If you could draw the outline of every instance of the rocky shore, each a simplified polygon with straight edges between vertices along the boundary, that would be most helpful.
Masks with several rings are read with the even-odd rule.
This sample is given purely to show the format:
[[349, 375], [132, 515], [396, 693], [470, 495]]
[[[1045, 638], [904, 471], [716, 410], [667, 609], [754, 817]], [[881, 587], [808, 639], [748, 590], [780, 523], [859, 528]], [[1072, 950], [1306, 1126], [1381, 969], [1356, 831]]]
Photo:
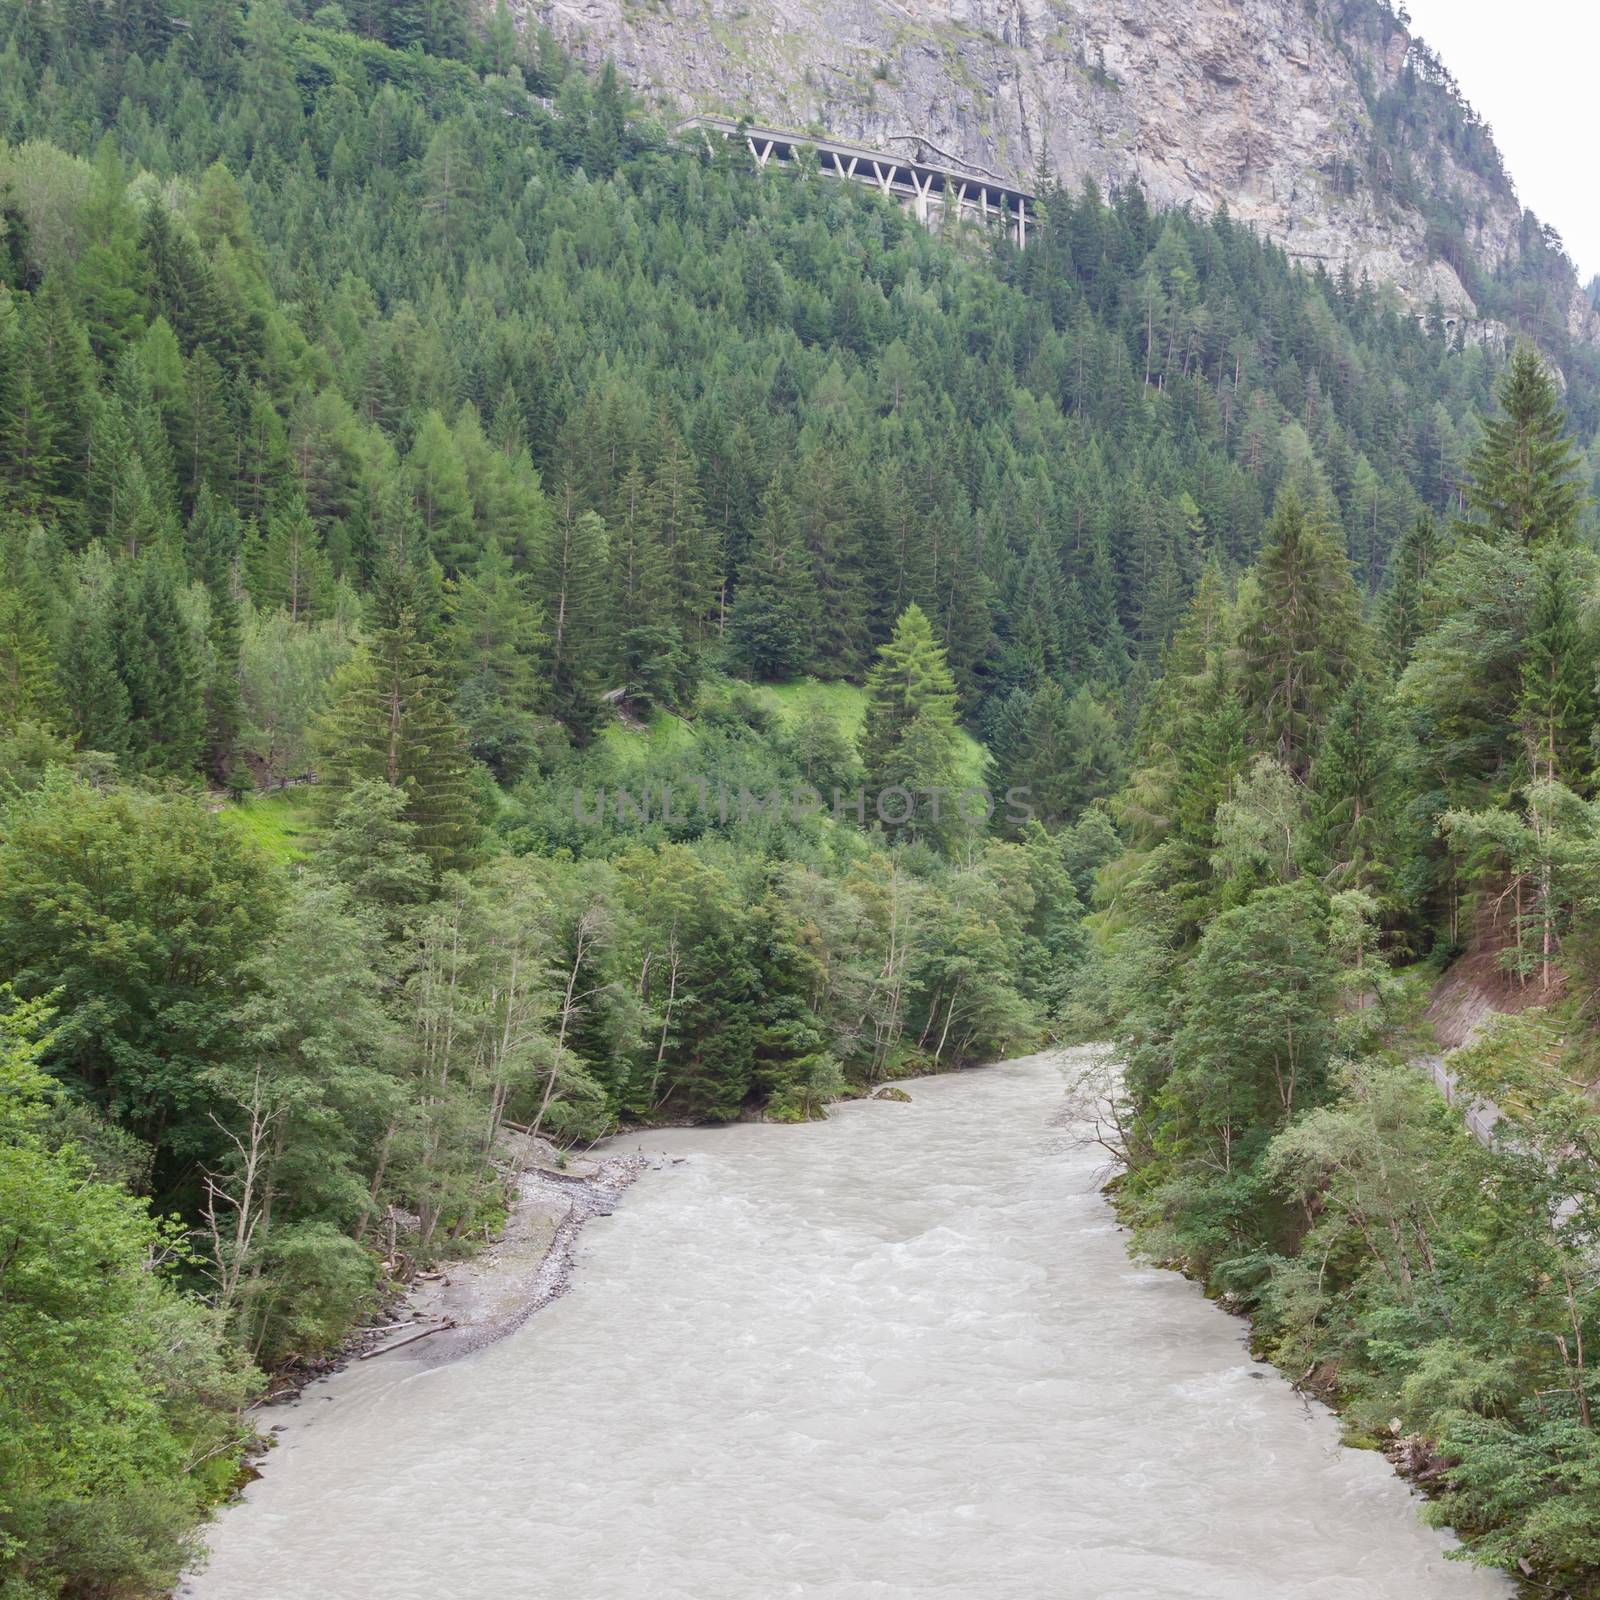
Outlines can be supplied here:
[[582, 1229], [593, 1217], [609, 1215], [621, 1194], [653, 1163], [642, 1152], [573, 1156], [540, 1139], [509, 1131], [505, 1136], [508, 1185], [513, 1195], [502, 1234], [477, 1254], [420, 1274], [388, 1302], [376, 1323], [354, 1330], [342, 1351], [277, 1373], [258, 1406], [269, 1409], [295, 1400], [311, 1384], [354, 1363], [381, 1358], [435, 1367], [500, 1340], [569, 1290]]

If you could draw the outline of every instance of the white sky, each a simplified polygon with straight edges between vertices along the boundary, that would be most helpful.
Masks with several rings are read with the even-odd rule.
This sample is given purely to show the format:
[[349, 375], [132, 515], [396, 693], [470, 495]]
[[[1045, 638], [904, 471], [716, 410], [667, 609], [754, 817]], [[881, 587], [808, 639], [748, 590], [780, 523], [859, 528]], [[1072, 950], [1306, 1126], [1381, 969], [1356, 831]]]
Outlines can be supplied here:
[[1600, 6], [1589, 0], [1421, 0], [1408, 0], [1412, 30], [1429, 44], [1455, 78], [1467, 100], [1491, 126], [1522, 204], [1559, 231], [1584, 283], [1600, 269], [1600, 186], [1596, 180], [1596, 102], [1600, 92]]

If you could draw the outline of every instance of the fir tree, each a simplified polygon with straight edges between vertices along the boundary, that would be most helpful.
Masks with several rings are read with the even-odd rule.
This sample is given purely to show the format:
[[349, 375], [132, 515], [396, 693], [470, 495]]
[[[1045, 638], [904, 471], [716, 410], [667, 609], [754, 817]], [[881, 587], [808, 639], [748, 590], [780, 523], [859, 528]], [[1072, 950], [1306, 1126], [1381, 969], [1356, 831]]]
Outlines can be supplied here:
[[1594, 764], [1593, 735], [1597, 712], [1595, 688], [1598, 643], [1593, 625], [1586, 619], [1574, 554], [1556, 544], [1539, 552], [1523, 652], [1521, 701], [1518, 709], [1532, 777], [1585, 790]]
[[533, 755], [536, 707], [543, 693], [537, 665], [544, 642], [540, 609], [530, 594], [527, 576], [514, 572], [509, 558], [497, 545], [490, 545], [472, 573], [461, 578], [454, 595], [450, 633], [450, 662], [455, 681], [460, 684], [460, 711], [471, 754], [488, 767], [503, 784], [519, 778]]
[[1268, 541], [1254, 569], [1255, 589], [1245, 605], [1241, 628], [1245, 699], [1254, 717], [1261, 747], [1274, 753], [1298, 777], [1307, 771], [1321, 727], [1362, 650], [1362, 625], [1359, 601], [1348, 564], [1319, 512], [1308, 511], [1291, 491], [1284, 493], [1268, 530]]
[[752, 674], [758, 678], [780, 680], [804, 673], [814, 656], [820, 617], [808, 554], [795, 536], [786, 504], [780, 500], [770, 507], [752, 559], [735, 598], [730, 617], [730, 635], [735, 649]]
[[595, 512], [577, 510], [571, 491], [564, 495], [536, 567], [535, 590], [543, 601], [548, 648], [547, 681], [550, 709], [581, 744], [591, 738], [601, 722], [600, 694], [606, 653], [605, 619], [606, 525]]
[[1310, 774], [1313, 832], [1325, 879], [1333, 890], [1361, 889], [1385, 898], [1391, 889], [1400, 852], [1399, 819], [1401, 788], [1393, 717], [1387, 693], [1369, 674], [1357, 674], [1332, 710]]
[[1528, 547], [1572, 541], [1584, 500], [1576, 479], [1577, 460], [1553, 381], [1542, 357], [1525, 342], [1517, 348], [1498, 390], [1499, 413], [1486, 422], [1481, 440], [1470, 459], [1468, 503], [1476, 519], [1464, 527], [1472, 533], [1486, 527], [1492, 536], [1509, 539]]
[[333, 579], [330, 562], [321, 545], [317, 530], [302, 501], [295, 497], [287, 502], [269, 516], [252, 559], [251, 593], [258, 605], [286, 610], [293, 621], [314, 621], [326, 615], [332, 601]]
[[[867, 701], [862, 734], [862, 757], [869, 789], [949, 783], [949, 755], [955, 744], [957, 698], [953, 677], [925, 614], [914, 603], [900, 615], [891, 639], [880, 647], [866, 683]], [[912, 769], [925, 757], [935, 770], [923, 773]]]
[[438, 873], [463, 866], [471, 854], [478, 830], [470, 761], [428, 629], [431, 601], [428, 582], [415, 563], [392, 546], [384, 554], [374, 578], [362, 653], [345, 673], [340, 695], [326, 718], [320, 735], [321, 767], [331, 808], [337, 809], [358, 783], [380, 782], [405, 796], [404, 820], [414, 827], [416, 844]]

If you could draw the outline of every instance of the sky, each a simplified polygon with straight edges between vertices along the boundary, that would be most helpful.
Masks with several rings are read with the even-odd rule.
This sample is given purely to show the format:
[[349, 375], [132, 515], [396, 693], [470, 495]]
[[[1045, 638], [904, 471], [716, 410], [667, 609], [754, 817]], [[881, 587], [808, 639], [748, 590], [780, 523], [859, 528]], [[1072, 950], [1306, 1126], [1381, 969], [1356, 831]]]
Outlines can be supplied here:
[[1586, 0], [1408, 0], [1412, 32], [1427, 41], [1455, 78], [1466, 99], [1491, 126], [1522, 204], [1559, 231], [1584, 283], [1600, 270], [1600, 188], [1595, 159], [1600, 145], [1600, 5]]

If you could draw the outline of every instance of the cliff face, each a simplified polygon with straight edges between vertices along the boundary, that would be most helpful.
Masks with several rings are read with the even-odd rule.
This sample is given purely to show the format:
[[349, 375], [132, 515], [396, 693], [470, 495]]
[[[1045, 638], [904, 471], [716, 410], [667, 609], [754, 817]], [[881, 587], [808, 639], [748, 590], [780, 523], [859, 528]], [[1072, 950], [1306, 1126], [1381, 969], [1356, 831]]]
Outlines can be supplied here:
[[[1419, 313], [1437, 296], [1449, 316], [1472, 320], [1479, 314], [1458, 273], [1439, 254], [1423, 211], [1449, 214], [1457, 244], [1490, 273], [1520, 248], [1521, 208], [1484, 134], [1475, 171], [1447, 138], [1377, 126], [1381, 107], [1405, 85], [1440, 111], [1461, 110], [1433, 62], [1375, 0], [912, 0], [521, 0], [525, 21], [548, 26], [569, 49], [591, 62], [611, 57], [636, 88], [688, 111], [717, 112], [910, 153], [917, 139], [1026, 187], [1048, 170], [1070, 186], [1092, 177], [1106, 189], [1137, 177], [1155, 206], [1190, 205], [1207, 214], [1223, 204], [1300, 259], [1394, 284]], [[1594, 313], [1573, 282], [1568, 332], [1584, 340], [1598, 331]]]

